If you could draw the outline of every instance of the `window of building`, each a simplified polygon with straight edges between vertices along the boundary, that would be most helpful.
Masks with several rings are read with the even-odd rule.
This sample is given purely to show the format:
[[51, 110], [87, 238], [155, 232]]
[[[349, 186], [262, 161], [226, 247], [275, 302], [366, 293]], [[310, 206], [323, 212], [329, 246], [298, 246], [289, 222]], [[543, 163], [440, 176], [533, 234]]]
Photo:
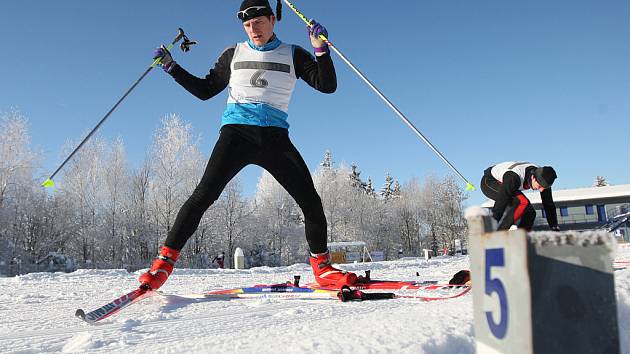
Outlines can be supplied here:
[[568, 207], [564, 206], [566, 207], [560, 207], [560, 213], [562, 217], [564, 217], [568, 216]]
[[594, 215], [594, 210], [593, 205], [585, 205], [585, 211], [586, 215]]
[[605, 205], [597, 205], [597, 207], [598, 221], [602, 222], [606, 222], [607, 221]]

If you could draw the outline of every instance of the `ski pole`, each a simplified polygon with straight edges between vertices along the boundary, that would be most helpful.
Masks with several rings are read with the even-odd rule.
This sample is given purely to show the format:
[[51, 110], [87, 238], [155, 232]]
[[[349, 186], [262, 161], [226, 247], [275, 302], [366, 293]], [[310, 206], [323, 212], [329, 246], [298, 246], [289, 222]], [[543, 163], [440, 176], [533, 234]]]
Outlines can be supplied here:
[[[386, 104], [389, 108], [393, 110], [402, 121], [423, 140], [425, 144], [453, 170], [466, 184], [466, 190], [475, 190], [474, 185], [469, 182], [441, 152], [415, 127], [405, 116], [374, 84], [344, 55], [327, 39], [325, 35], [320, 34], [320, 38], [325, 41], [332, 50], [358, 75]], [[287, 0], [283, 0], [285, 4], [291, 8], [297, 16], [305, 22], [309, 26], [311, 25], [311, 21], [306, 18], [292, 3]]]
[[[45, 187], [54, 187], [53, 178], [75, 154], [90, 138], [120, 104], [150, 71], [157, 65], [161, 63], [161, 58], [156, 58], [153, 62], [140, 77], [123, 95], [105, 115], [98, 123], [79, 144], [53, 173], [49, 178], [40, 184]], [[197, 42], [189, 40], [184, 33], [183, 29], [179, 28], [178, 33], [174, 40], [167, 46], [167, 50], [170, 50], [178, 42], [183, 39], [185, 39], [180, 46], [181, 50], [185, 52], [189, 51], [191, 45], [197, 44]]]

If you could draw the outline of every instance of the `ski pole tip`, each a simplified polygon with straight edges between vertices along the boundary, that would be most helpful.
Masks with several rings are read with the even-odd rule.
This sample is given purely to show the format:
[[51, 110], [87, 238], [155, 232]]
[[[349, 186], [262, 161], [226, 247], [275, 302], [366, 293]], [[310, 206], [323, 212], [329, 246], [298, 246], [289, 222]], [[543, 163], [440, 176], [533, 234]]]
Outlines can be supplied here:
[[467, 182], [466, 191], [473, 190], [471, 191], [475, 191], [476, 189], [473, 184], [472, 184], [469, 182]]
[[44, 187], [49, 188], [50, 188], [55, 186], [54, 182], [49, 178], [40, 184]]

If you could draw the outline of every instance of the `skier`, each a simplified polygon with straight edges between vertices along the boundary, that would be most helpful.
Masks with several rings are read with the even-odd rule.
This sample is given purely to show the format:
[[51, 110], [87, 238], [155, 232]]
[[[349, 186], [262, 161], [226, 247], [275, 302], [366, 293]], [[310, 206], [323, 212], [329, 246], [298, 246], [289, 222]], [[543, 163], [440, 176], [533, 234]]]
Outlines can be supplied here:
[[221, 253], [214, 257], [212, 261], [214, 263], [216, 262], [218, 265], [220, 269], [224, 269], [224, 264], [225, 252], [221, 252]]
[[536, 213], [530, 202], [521, 191], [530, 189], [539, 191], [549, 227], [555, 231], [559, 231], [555, 204], [553, 200], [551, 187], [557, 176], [555, 170], [549, 166], [539, 167], [528, 162], [519, 162], [509, 161], [494, 165], [486, 169], [480, 183], [483, 194], [496, 202], [492, 209], [493, 217], [499, 222], [498, 230], [506, 230], [518, 222], [518, 227], [529, 231], [532, 229]]
[[321, 200], [316, 191], [308, 168], [289, 138], [287, 118], [288, 105], [297, 79], [301, 79], [321, 93], [334, 93], [337, 85], [335, 71], [327, 43], [318, 38], [320, 34], [328, 35], [325, 27], [313, 20], [307, 29], [315, 57], [299, 46], [284, 43], [274, 34], [274, 26], [281, 18], [281, 0], [277, 0], [276, 16], [267, 0], [243, 0], [236, 15], [242, 22], [248, 40], [226, 48], [214, 66], [204, 78], [193, 76], [176, 63], [164, 45], [156, 50], [154, 58], [161, 58], [162, 68], [187, 90], [199, 99], [207, 100], [229, 87], [227, 107], [223, 113], [219, 139], [215, 145], [202, 178], [193, 193], [181, 208], [161, 250], [148, 272], [141, 275], [139, 280], [145, 286], [155, 290], [162, 286], [172, 272], [181, 250], [198, 225], [203, 214], [220, 195], [227, 183], [247, 164], [256, 164], [269, 171], [297, 202], [304, 214], [305, 232], [310, 251], [310, 262], [317, 282], [323, 286], [341, 287], [357, 282], [357, 275], [332, 267], [327, 244], [327, 224]]

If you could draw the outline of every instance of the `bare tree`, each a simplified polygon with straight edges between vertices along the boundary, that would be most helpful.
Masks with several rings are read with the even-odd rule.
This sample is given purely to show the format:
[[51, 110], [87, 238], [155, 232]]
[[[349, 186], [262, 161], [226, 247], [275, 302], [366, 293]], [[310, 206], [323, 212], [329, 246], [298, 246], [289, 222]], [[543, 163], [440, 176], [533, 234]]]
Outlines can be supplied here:
[[255, 200], [255, 204], [257, 208], [256, 214], [260, 228], [259, 240], [252, 240], [256, 243], [266, 239], [267, 246], [277, 254], [279, 259], [283, 260], [287, 264], [295, 255], [295, 250], [291, 245], [290, 240], [297, 238], [296, 231], [300, 231], [300, 241], [303, 241], [303, 229], [301, 213], [297, 204], [284, 188], [267, 172], [263, 171], [259, 180]]
[[36, 184], [33, 177], [33, 173], [39, 162], [29, 146], [30, 140], [26, 118], [19, 111], [15, 110], [0, 114], [0, 241], [6, 242], [7, 249], [0, 253], [0, 261], [4, 252], [6, 259], [5, 264], [9, 263], [17, 257], [21, 259], [21, 249], [28, 250], [28, 254], [32, 256], [38, 253], [45, 238], [42, 235], [41, 221], [35, 213], [34, 203], [40, 196], [35, 189]]
[[465, 194], [457, 184], [453, 177], [450, 176], [441, 181], [434, 177], [428, 177], [425, 182], [422, 193], [422, 200], [423, 206], [421, 214], [421, 219], [424, 224], [424, 229], [428, 231], [432, 240], [432, 247], [437, 253], [437, 248], [452, 248], [455, 239], [464, 239], [466, 234], [466, 223], [463, 214], [463, 202], [466, 198]]
[[225, 246], [228, 259], [225, 264], [231, 264], [230, 260], [236, 248], [236, 244], [242, 239], [246, 231], [247, 219], [252, 213], [252, 209], [247, 201], [243, 198], [239, 178], [234, 178], [226, 187], [218, 201], [216, 203], [216, 207], [219, 211], [222, 220], [221, 230], [219, 236]]
[[339, 212], [341, 207], [341, 201], [339, 192], [342, 182], [338, 171], [334, 166], [332, 160], [332, 155], [328, 150], [325, 155], [324, 159], [313, 176], [314, 185], [322, 201], [323, 206], [328, 226], [328, 242], [334, 242], [337, 237], [337, 229], [339, 224], [340, 218]]
[[34, 170], [38, 164], [36, 156], [30, 149], [30, 137], [28, 133], [27, 120], [19, 111], [14, 110], [10, 112], [0, 114], [0, 209], [2, 208], [7, 198], [13, 193], [12, 197], [16, 197], [15, 193], [18, 189], [19, 184], [28, 181], [32, 181]]
[[144, 164], [132, 173], [130, 179], [130, 193], [128, 201], [130, 203], [125, 207], [128, 211], [128, 228], [131, 235], [130, 244], [125, 251], [127, 259], [131, 259], [132, 255], [141, 257], [135, 264], [143, 264], [154, 257], [157, 250], [150, 248], [151, 241], [152, 237], [149, 236], [151, 229], [149, 219], [149, 197], [150, 175], [151, 169], [148, 160], [145, 160]]
[[419, 229], [421, 204], [420, 203], [420, 186], [417, 180], [413, 179], [403, 187], [399, 188], [399, 192], [394, 195], [398, 196], [393, 199], [393, 215], [395, 220], [395, 224], [400, 236], [401, 247], [407, 255], [418, 255], [420, 250]]
[[184, 124], [178, 115], [172, 114], [166, 116], [162, 121], [162, 125], [154, 135], [154, 140], [151, 155], [153, 178], [150, 183], [152, 214], [152, 220], [154, 221], [156, 234], [154, 240], [155, 250], [170, 230], [179, 209], [192, 191], [191, 175], [196, 175], [201, 167], [200, 154], [198, 148], [198, 139], [193, 139], [190, 124]]
[[[95, 241], [98, 237], [100, 217], [99, 212], [103, 184], [102, 176], [102, 165], [104, 148], [104, 143], [99, 137], [92, 137], [73, 158], [66, 166], [61, 180], [58, 193], [64, 202], [70, 204], [74, 214], [67, 224], [66, 232], [72, 234], [71, 250], [85, 262], [95, 261], [96, 251]], [[71, 146], [67, 145], [65, 150], [70, 150]]]
[[110, 261], [123, 268], [127, 236], [128, 236], [122, 226], [124, 217], [128, 210], [125, 206], [124, 198], [129, 194], [129, 180], [125, 149], [121, 139], [117, 139], [114, 143], [104, 161], [104, 195], [106, 219], [106, 224], [109, 230], [109, 235], [104, 243], [110, 251]]

